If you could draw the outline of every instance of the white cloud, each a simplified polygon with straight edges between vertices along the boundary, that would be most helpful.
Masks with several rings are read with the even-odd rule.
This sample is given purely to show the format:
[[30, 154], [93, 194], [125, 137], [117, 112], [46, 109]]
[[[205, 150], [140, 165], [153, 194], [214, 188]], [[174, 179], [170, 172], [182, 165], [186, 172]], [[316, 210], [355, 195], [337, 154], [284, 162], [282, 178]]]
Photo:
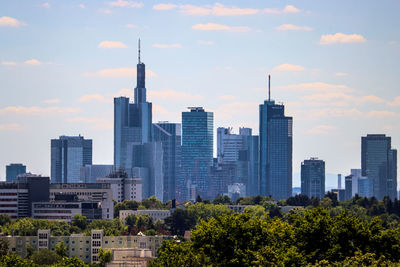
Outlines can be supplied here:
[[47, 99], [42, 101], [42, 103], [48, 104], [52, 104], [59, 103], [60, 101], [60, 99], [56, 98], [54, 99]]
[[324, 45], [342, 43], [362, 43], [367, 41], [362, 35], [358, 34], [351, 34], [335, 33], [337, 34], [332, 34], [322, 35], [320, 40], [320, 44]]
[[372, 110], [367, 113], [367, 116], [373, 118], [378, 118], [378, 119], [382, 118], [386, 118], [399, 117], [399, 114], [396, 113], [391, 111], [383, 110]]
[[183, 92], [173, 90], [169, 90], [157, 91], [151, 90], [147, 92], [149, 99], [165, 100], [172, 101], [183, 101], [202, 100], [203, 98], [202, 96], [198, 94], [194, 94]]
[[43, 6], [41, 7], [50, 8], [50, 4], [47, 2], [41, 5]]
[[139, 27], [137, 25], [129, 24], [124, 25], [127, 27], [125, 28], [135, 29]]
[[192, 25], [192, 29], [206, 31], [219, 31], [238, 32], [248, 32], [252, 30], [251, 28], [244, 26], [230, 26], [212, 23], [209, 23], [205, 24], [197, 24], [193, 26]]
[[395, 99], [391, 102], [389, 102], [389, 105], [392, 106], [400, 106], [400, 96], [399, 96], [395, 97]]
[[6, 61], [2, 61], [2, 63], [0, 64], [7, 66], [14, 66], [18, 64], [15, 62]]
[[173, 9], [177, 7], [177, 5], [169, 3], [165, 4], [161, 3], [162, 4], [157, 4], [153, 6], [153, 9], [156, 10], [169, 10]]
[[0, 124], [0, 131], [21, 131], [25, 128], [21, 125], [16, 123], [9, 123], [7, 124]]
[[15, 27], [26, 26], [27, 24], [23, 22], [21, 22], [14, 18], [6, 16], [2, 16], [4, 17], [0, 17], [0, 27]]
[[119, 0], [115, 1], [109, 2], [109, 5], [113, 7], [127, 7], [136, 8], [140, 8], [144, 6], [143, 3], [136, 2], [123, 0]]
[[36, 59], [32, 59], [24, 61], [24, 64], [29, 65], [37, 66], [43, 64], [43, 63]]
[[315, 82], [313, 83], [309, 83], [293, 84], [285, 86], [279, 86], [278, 88], [286, 90], [302, 92], [329, 92], [327, 91], [334, 92], [351, 92], [354, 90], [345, 85], [328, 84], [323, 82]]
[[361, 104], [382, 104], [387, 102], [383, 99], [377, 96], [372, 95], [368, 95], [366, 96], [362, 96], [361, 98], [359, 97], [355, 97], [357, 102]]
[[99, 9], [98, 11], [101, 13], [106, 14], [107, 14], [107, 15], [112, 13], [112, 10], [108, 9]]
[[282, 14], [293, 13], [297, 13], [301, 12], [301, 10], [292, 5], [286, 5], [283, 9], [273, 8], [267, 8], [263, 10], [264, 13], [273, 14]]
[[44, 116], [48, 115], [51, 116], [58, 115], [62, 115], [80, 112], [81, 111], [79, 108], [65, 107], [44, 107], [34, 106], [30, 107], [20, 106], [7, 106], [9, 107], [1, 108], [0, 111], [0, 115], [8, 115], [13, 114], [17, 115], [38, 116]]
[[313, 29], [313, 28], [306, 26], [299, 26], [291, 24], [283, 24], [275, 28], [278, 30], [283, 31], [293, 30], [300, 31], [312, 31]]
[[200, 40], [197, 42], [201, 45], [213, 45], [216, 43], [213, 41], [206, 41]]
[[86, 8], [86, 6], [85, 5], [81, 3], [80, 5], [79, 3], [79, 7], [82, 9]]
[[334, 126], [330, 125], [318, 125], [306, 131], [307, 134], [318, 135], [330, 135], [334, 134], [337, 130], [338, 129]]
[[290, 64], [282, 64], [278, 66], [277, 66], [272, 70], [276, 71], [303, 71], [305, 68], [303, 66]]
[[335, 73], [335, 76], [341, 77], [349, 75], [347, 73], [341, 72], [337, 72], [339, 73]]
[[152, 47], [159, 48], [181, 48], [182, 46], [182, 45], [177, 43], [175, 44], [153, 44]]
[[[130, 77], [136, 77], [136, 68], [115, 68], [113, 69], [106, 69], [100, 70], [96, 72], [90, 73], [84, 73], [83, 76], [90, 77], [106, 77], [111, 78]], [[146, 76], [149, 77], [155, 77], [156, 75], [153, 71], [149, 70], [146, 70]]]
[[116, 48], [127, 48], [127, 45], [121, 42], [113, 41], [103, 41], [99, 43], [98, 48], [103, 48], [107, 49]]

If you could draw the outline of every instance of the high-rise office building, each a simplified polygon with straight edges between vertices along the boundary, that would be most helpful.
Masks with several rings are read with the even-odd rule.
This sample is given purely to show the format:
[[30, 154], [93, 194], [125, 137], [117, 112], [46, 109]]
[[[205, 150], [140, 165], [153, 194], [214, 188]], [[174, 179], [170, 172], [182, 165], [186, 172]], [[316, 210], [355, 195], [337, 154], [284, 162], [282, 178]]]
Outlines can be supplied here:
[[113, 165], [101, 164], [94, 164], [92, 165], [87, 165], [83, 167], [81, 167], [80, 174], [80, 180], [84, 182], [85, 183], [96, 183], [97, 179], [98, 178], [105, 177], [109, 175], [109, 174], [113, 172]]
[[6, 166], [6, 181], [9, 182], [15, 182], [17, 181], [17, 177], [19, 174], [23, 174], [26, 173], [26, 166], [22, 164], [18, 163], [11, 163], [11, 164]]
[[301, 165], [301, 194], [307, 195], [309, 197], [317, 197], [321, 200], [325, 194], [325, 162], [316, 158], [312, 158], [308, 160], [304, 160]]
[[80, 170], [83, 166], [92, 164], [92, 139], [84, 139], [84, 137], [79, 135], [80, 136], [60, 136], [59, 139], [51, 139], [51, 182], [58, 183], [76, 183], [83, 182], [80, 178]]
[[259, 123], [260, 165], [260, 195], [271, 195], [275, 200], [286, 199], [292, 195], [292, 117], [285, 116], [283, 104], [278, 104], [270, 98], [270, 89], [267, 101], [266, 99], [263, 104], [259, 105]]
[[379, 199], [383, 199], [384, 196], [388, 196], [393, 199], [396, 198], [397, 178], [397, 151], [391, 148], [391, 138], [383, 134], [369, 134], [365, 137], [362, 137], [361, 156], [362, 176], [366, 176], [372, 180], [372, 186], [373, 196]]
[[191, 107], [189, 112], [182, 112], [182, 160], [183, 172], [185, 183], [185, 191], [183, 199], [194, 199], [197, 197], [192, 193], [197, 190], [196, 194], [200, 195], [203, 199], [207, 195], [208, 179], [208, 172], [213, 163], [213, 112], [207, 112], [201, 107]]
[[157, 142], [161, 142], [163, 151], [163, 182], [164, 180], [163, 189], [163, 201], [165, 202], [169, 200], [175, 199], [180, 197], [180, 191], [176, 190], [183, 184], [181, 177], [181, 158], [182, 154], [181, 143], [182, 136], [181, 131], [181, 123], [158, 122], [153, 124], [153, 140]]
[[127, 152], [128, 144], [130, 143], [143, 144], [152, 141], [152, 103], [146, 101], [145, 74], [145, 64], [141, 62], [140, 53], [140, 39], [139, 41], [139, 48], [137, 70], [137, 85], [134, 91], [134, 103], [130, 103], [128, 97], [122, 97], [114, 98], [114, 167], [117, 169], [122, 169], [126, 168]]

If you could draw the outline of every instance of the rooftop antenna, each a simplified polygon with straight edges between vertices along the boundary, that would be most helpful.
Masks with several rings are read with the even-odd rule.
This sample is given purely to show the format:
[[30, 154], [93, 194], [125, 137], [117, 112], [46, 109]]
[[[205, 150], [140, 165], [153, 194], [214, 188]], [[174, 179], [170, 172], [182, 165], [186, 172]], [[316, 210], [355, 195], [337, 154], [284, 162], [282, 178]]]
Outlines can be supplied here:
[[141, 64], [141, 60], [140, 55], [141, 51], [140, 46], [140, 39], [139, 37], [138, 44], [138, 64]]
[[269, 73], [268, 78], [268, 100], [269, 102], [271, 100], [270, 95], [271, 97], [270, 85], [270, 81], [271, 77]]

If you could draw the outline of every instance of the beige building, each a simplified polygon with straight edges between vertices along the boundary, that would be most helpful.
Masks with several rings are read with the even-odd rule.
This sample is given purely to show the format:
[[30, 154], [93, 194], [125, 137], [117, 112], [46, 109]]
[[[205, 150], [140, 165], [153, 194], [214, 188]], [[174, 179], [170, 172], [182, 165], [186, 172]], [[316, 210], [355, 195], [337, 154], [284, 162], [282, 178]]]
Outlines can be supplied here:
[[[98, 253], [100, 248], [112, 250], [115, 249], [135, 249], [139, 252], [135, 252], [137, 254], [132, 254], [132, 257], [144, 255], [146, 258], [150, 255], [147, 251], [151, 251], [151, 256], [156, 258], [158, 249], [164, 240], [173, 238], [169, 236], [146, 236], [142, 235], [132, 236], [104, 236], [103, 230], [92, 230], [91, 235], [89, 236], [80, 235], [62, 236], [50, 236], [50, 230], [38, 230], [37, 236], [6, 236], [0, 237], [2, 239], [6, 239], [9, 243], [9, 249], [10, 253], [15, 253], [22, 257], [26, 257], [28, 244], [37, 250], [42, 249], [48, 249], [54, 252], [56, 244], [62, 242], [66, 245], [69, 257], [76, 257], [87, 263], [93, 263], [98, 261]], [[118, 252], [115, 259], [123, 259], [122, 252]], [[144, 252], [139, 251], [143, 250]]]
[[154, 258], [152, 251], [148, 249], [126, 248], [116, 248], [111, 250], [113, 254], [111, 262], [106, 264], [106, 267], [112, 267], [129, 266], [142, 267], [146, 267], [148, 266], [150, 261]]

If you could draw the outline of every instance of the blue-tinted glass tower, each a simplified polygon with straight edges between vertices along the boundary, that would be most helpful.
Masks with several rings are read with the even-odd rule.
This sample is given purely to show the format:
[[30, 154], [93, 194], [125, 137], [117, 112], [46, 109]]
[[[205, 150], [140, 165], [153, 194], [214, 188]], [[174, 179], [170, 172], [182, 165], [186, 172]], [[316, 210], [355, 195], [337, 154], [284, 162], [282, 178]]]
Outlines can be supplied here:
[[140, 39], [139, 42], [139, 52], [137, 68], [137, 85], [134, 91], [134, 103], [130, 103], [129, 98], [123, 97], [114, 98], [114, 167], [117, 169], [125, 169], [127, 162], [127, 148], [129, 143], [143, 144], [152, 141], [152, 103], [146, 101], [145, 74], [145, 64], [141, 62], [140, 55]]
[[162, 143], [163, 157], [163, 197], [162, 201], [166, 202], [166, 201], [178, 198], [180, 200], [180, 193], [177, 189], [179, 184], [182, 184], [181, 173], [181, 141], [182, 137], [181, 130], [181, 123], [158, 122], [153, 124], [153, 141]]
[[80, 178], [80, 170], [83, 166], [92, 164], [92, 139], [86, 139], [82, 136], [60, 136], [59, 139], [51, 139], [51, 183], [78, 183], [83, 182]]
[[301, 165], [301, 194], [307, 195], [309, 197], [317, 197], [321, 200], [325, 194], [325, 162], [316, 158], [312, 158], [308, 160], [304, 160]]
[[22, 164], [18, 163], [13, 163], [11, 164], [6, 166], [6, 181], [9, 182], [17, 182], [17, 176], [20, 174], [25, 174], [26, 172], [26, 166]]
[[260, 195], [269, 195], [277, 200], [290, 198], [292, 191], [292, 117], [285, 116], [283, 104], [276, 104], [270, 97], [270, 92], [269, 97], [259, 107], [259, 118], [260, 166]]
[[208, 182], [208, 172], [213, 163], [213, 112], [207, 112], [201, 107], [191, 107], [189, 112], [182, 112], [182, 163], [185, 186], [183, 189], [185, 197], [182, 199], [195, 199], [197, 194], [203, 198], [207, 198]]

